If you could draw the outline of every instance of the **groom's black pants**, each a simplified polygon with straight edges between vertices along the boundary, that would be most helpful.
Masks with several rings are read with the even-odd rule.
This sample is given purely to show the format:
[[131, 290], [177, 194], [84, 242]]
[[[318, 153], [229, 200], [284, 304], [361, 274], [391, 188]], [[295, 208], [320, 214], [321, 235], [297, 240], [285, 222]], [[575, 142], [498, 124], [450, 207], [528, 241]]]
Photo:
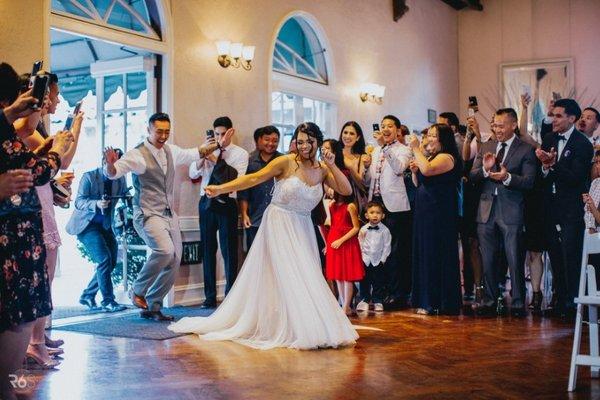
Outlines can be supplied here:
[[[207, 302], [216, 302], [216, 254], [219, 243], [224, 261], [224, 266], [226, 281], [225, 294], [226, 296], [237, 277], [238, 259], [237, 225], [238, 221], [237, 202], [234, 198], [228, 198], [226, 208], [223, 212], [216, 212], [208, 208], [209, 204], [209, 200], [206, 196], [202, 196], [199, 205], [199, 219], [203, 256], [204, 291]], [[217, 231], [219, 236], [219, 242], [217, 242]]]

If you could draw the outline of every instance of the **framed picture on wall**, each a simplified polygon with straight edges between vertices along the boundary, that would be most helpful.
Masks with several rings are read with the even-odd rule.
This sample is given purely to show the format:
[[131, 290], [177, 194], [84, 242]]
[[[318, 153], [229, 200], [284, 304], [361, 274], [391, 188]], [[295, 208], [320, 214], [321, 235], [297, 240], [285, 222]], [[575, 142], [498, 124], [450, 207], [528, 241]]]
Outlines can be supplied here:
[[436, 110], [430, 109], [428, 109], [428, 122], [432, 124], [436, 123], [437, 115], [437, 114]]

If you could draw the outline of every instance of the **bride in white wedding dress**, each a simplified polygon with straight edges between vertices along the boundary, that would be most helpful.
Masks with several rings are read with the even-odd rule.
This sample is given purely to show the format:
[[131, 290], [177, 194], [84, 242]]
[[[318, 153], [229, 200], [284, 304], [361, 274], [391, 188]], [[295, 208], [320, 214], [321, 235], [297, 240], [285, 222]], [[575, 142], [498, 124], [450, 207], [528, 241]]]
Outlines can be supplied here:
[[171, 331], [183, 333], [197, 333], [205, 340], [231, 340], [258, 349], [285, 347], [300, 349], [310, 349], [345, 346], [354, 344], [358, 335], [331, 292], [322, 274], [317, 244], [310, 212], [322, 198], [322, 181], [343, 195], [349, 195], [352, 190], [347, 178], [334, 164], [334, 154], [324, 151], [325, 164], [315, 160], [317, 150], [323, 142], [323, 136], [318, 126], [312, 123], [304, 123], [297, 127], [294, 135], [299, 153], [276, 158], [260, 171], [240, 177], [223, 185], [205, 187], [208, 197], [252, 187], [269, 179], [276, 179], [272, 201], [265, 212], [254, 242], [234, 284], [224, 301], [211, 316], [184, 318], [168, 327]]

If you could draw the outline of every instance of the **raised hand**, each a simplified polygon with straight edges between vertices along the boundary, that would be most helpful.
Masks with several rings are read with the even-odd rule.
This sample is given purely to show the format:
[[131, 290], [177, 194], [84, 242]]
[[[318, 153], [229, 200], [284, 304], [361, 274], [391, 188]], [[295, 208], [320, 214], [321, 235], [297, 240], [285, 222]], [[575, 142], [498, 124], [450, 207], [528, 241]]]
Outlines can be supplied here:
[[204, 157], [206, 157], [211, 154], [218, 148], [218, 144], [216, 139], [213, 137], [209, 138], [207, 138], [207, 139], [203, 144], [199, 146], [199, 150], [200, 154]]
[[408, 144], [411, 149], [413, 151], [419, 148], [420, 144], [419, 140], [416, 135], [412, 134], [410, 134], [408, 140]]
[[323, 159], [328, 166], [333, 166], [335, 163], [335, 154], [327, 149], [323, 148], [325, 149], [322, 149], [322, 155]]
[[231, 144], [232, 138], [235, 133], [235, 129], [234, 128], [230, 128], [220, 137], [219, 142], [220, 147], [225, 148]]
[[118, 155], [116, 151], [111, 147], [106, 147], [104, 153], [105, 160], [107, 165], [114, 165], [118, 159]]
[[483, 159], [483, 166], [486, 171], [491, 171], [494, 166], [496, 161], [495, 156], [495, 155], [490, 152], [488, 152], [484, 154]]
[[382, 131], [374, 131], [373, 133], [373, 137], [378, 144], [378, 145], [383, 146], [384, 142], [383, 135], [381, 132]]
[[520, 97], [521, 106], [524, 108], [528, 108], [529, 105], [531, 101], [531, 96], [527, 93], [523, 94], [521, 94]]
[[472, 116], [467, 118], [467, 128], [471, 130], [479, 140], [481, 140], [481, 136], [480, 129], [478, 121], [475, 117], [476, 116]]
[[368, 153], [364, 156], [363, 160], [363, 164], [365, 169], [369, 168], [370, 167], [372, 162], [372, 158], [370, 154]]
[[19, 96], [14, 102], [3, 110], [8, 122], [12, 124], [16, 119], [28, 116], [36, 112], [40, 112], [40, 110], [35, 110], [31, 108], [33, 105], [37, 104], [37, 100], [32, 95], [32, 88]]
[[74, 139], [72, 134], [68, 131], [60, 131], [55, 135], [53, 143], [51, 150], [55, 151], [61, 156], [68, 150], [70, 146]]
[[26, 192], [34, 185], [33, 176], [31, 170], [23, 169], [11, 170], [4, 173], [0, 174], [0, 199], [9, 198], [14, 195]]

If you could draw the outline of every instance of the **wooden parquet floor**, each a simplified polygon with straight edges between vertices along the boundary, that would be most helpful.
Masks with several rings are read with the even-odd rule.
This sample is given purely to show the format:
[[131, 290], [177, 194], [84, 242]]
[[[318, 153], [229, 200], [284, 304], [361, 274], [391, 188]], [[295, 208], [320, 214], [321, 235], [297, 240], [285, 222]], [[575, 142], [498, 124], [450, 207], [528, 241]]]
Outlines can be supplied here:
[[580, 368], [577, 393], [566, 393], [572, 338], [572, 324], [531, 316], [525, 319], [460, 317], [428, 317], [402, 311], [356, 318], [353, 323], [382, 329], [382, 331], [360, 330], [361, 337], [355, 347], [335, 350], [303, 351], [284, 349], [266, 351], [254, 350], [231, 342], [206, 342], [192, 335], [163, 341], [111, 338], [60, 331], [53, 332], [53, 337], [59, 336], [66, 340], [64, 360], [58, 371], [28, 376], [35, 381], [31, 399], [101, 399], [105, 400], [138, 399], [150, 400], [159, 399], [383, 399], [600, 399], [600, 381], [591, 379], [588, 369]]

